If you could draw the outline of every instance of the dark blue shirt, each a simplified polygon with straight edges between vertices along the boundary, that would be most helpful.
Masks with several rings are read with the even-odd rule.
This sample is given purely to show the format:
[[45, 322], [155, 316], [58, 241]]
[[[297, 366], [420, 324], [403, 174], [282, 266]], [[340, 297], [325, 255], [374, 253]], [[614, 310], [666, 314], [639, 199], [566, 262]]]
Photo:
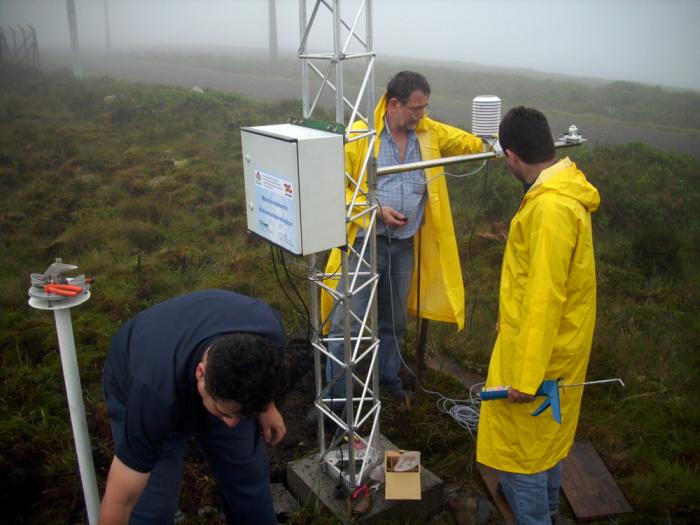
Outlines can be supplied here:
[[207, 347], [218, 337], [233, 332], [251, 333], [266, 337], [281, 349], [285, 344], [284, 329], [278, 313], [262, 301], [224, 290], [205, 290], [169, 299], [141, 312], [122, 326], [113, 337], [111, 350], [104, 367], [103, 382], [110, 412], [115, 404], [108, 401], [112, 395], [118, 402], [120, 414], [109, 413], [111, 418], [123, 418], [124, 438], [120, 443], [115, 443], [117, 457], [130, 468], [142, 472], [150, 472], [158, 460], [165, 440], [173, 433], [202, 431], [206, 413], [197, 388], [195, 370]]

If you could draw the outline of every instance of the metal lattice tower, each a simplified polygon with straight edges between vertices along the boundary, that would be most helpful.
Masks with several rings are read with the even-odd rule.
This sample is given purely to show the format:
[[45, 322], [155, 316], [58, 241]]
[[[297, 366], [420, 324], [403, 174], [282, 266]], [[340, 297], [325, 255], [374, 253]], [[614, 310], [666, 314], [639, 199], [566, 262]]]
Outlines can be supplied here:
[[[298, 51], [302, 66], [303, 114], [305, 119], [312, 119], [323, 94], [335, 93], [335, 121], [344, 127], [345, 143], [357, 140], [370, 141], [359, 179], [355, 180], [350, 174], [345, 174], [346, 186], [354, 191], [346, 209], [346, 222], [362, 219], [368, 224], [359, 256], [359, 260], [369, 250], [371, 264], [361, 264], [353, 271], [349, 268], [348, 255], [352, 247], [342, 252], [342, 262], [338, 271], [329, 274], [317, 269], [315, 256], [310, 256], [312, 309], [313, 313], [316, 390], [315, 405], [318, 411], [318, 433], [321, 465], [335, 478], [339, 476], [348, 491], [360, 485], [380, 458], [379, 441], [379, 424], [381, 408], [379, 397], [376, 293], [377, 289], [375, 224], [377, 211], [374, 195], [376, 176], [376, 166], [373, 153], [376, 136], [373, 120], [374, 106], [374, 56], [372, 31], [372, 0], [357, 1], [357, 10], [347, 23], [341, 13], [341, 0], [315, 0], [311, 12], [307, 10], [308, 0], [299, 0], [301, 41]], [[345, 323], [344, 339], [344, 358], [341, 362], [329, 353], [327, 345], [331, 339], [323, 335], [331, 320], [321, 322], [319, 296], [322, 290], [333, 298], [333, 310], [342, 309]], [[351, 95], [343, 74], [345, 61], [352, 61], [362, 67], [359, 89]], [[365, 287], [370, 287], [370, 299], [364, 313], [355, 315], [351, 310], [352, 298]], [[332, 42], [332, 48], [317, 52], [309, 52], [310, 40], [318, 34], [326, 42]], [[333, 361], [338, 373], [326, 383], [323, 359]], [[345, 385], [346, 398], [332, 397], [332, 386], [342, 381]], [[329, 420], [336, 431], [327, 438], [324, 422]], [[344, 405], [344, 416], [340, 418], [331, 408]], [[337, 283], [342, 283], [334, 288], [322, 283], [325, 278]], [[329, 16], [332, 35], [319, 34], [328, 28]], [[355, 334], [350, 330], [353, 323], [360, 325]], [[353, 130], [355, 123], [361, 129]]]

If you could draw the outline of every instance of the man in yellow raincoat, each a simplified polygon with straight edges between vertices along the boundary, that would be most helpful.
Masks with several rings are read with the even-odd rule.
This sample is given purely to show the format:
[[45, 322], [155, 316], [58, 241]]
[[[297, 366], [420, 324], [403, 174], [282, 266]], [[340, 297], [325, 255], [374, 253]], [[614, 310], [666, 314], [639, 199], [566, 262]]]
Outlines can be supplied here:
[[572, 445], [579, 415], [582, 389], [571, 389], [561, 396], [561, 425], [553, 419], [549, 410], [536, 417], [530, 415], [544, 399], [533, 396], [543, 381], [563, 378], [567, 384], [585, 381], [595, 321], [596, 291], [591, 215], [599, 206], [599, 193], [569, 158], [557, 161], [551, 131], [544, 115], [537, 110], [519, 107], [506, 114], [499, 127], [499, 140], [509, 168], [524, 185], [526, 192], [519, 209], [511, 223], [502, 266], [499, 306], [499, 332], [489, 367], [486, 386], [509, 385], [508, 399], [482, 402], [477, 445], [477, 461], [498, 470], [501, 487], [519, 524], [549, 524], [558, 510], [562, 460]]
[[[395, 400], [404, 401], [407, 395], [399, 375], [400, 365], [399, 342], [406, 332], [407, 309], [414, 315], [429, 319], [455, 323], [462, 329], [464, 322], [464, 290], [446, 183], [442, 167], [378, 176], [376, 196], [379, 207], [376, 229], [377, 245], [379, 347], [379, 372], [381, 385]], [[372, 153], [381, 167], [483, 151], [482, 140], [476, 136], [427, 117], [430, 87], [426, 79], [418, 73], [403, 70], [392, 78], [374, 112], [374, 124], [377, 139]], [[338, 339], [328, 344], [330, 352], [343, 362], [344, 315], [342, 306], [333, 310], [330, 296], [325, 292], [322, 297], [322, 310], [324, 319], [331, 315], [330, 336]], [[368, 152], [369, 138], [347, 143], [345, 150], [345, 170], [353, 181], [359, 181]], [[359, 251], [368, 225], [365, 216], [348, 225], [348, 243]], [[369, 286], [352, 298], [352, 310], [361, 316], [369, 299]], [[356, 201], [351, 217], [366, 207], [367, 183], [363, 179], [359, 184], [361, 197]], [[340, 266], [340, 252], [337, 248], [331, 254], [327, 267], [328, 273], [337, 273]], [[327, 379], [331, 381], [341, 370], [330, 358], [326, 366]], [[344, 383], [341, 379], [334, 385], [333, 394], [339, 397], [344, 395]], [[356, 186], [350, 180], [346, 186], [347, 204], [351, 201]], [[352, 254], [348, 257], [351, 272], [358, 265], [358, 257]], [[352, 129], [358, 133], [366, 129], [365, 123], [359, 123]], [[329, 286], [338, 287], [338, 278], [326, 280]]]

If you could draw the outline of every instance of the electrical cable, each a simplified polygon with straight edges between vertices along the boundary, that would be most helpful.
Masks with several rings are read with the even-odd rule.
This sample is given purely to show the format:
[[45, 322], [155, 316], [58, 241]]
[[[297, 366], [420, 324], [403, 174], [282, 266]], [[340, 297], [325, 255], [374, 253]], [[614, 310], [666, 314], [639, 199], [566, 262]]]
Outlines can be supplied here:
[[[469, 391], [469, 399], [457, 399], [448, 397], [437, 391], [427, 389], [418, 378], [413, 370], [404, 359], [395, 329], [395, 325], [392, 321], [393, 337], [401, 363], [411, 373], [420, 389], [427, 394], [437, 396], [436, 405], [438, 410], [452, 417], [458, 425], [467, 430], [474, 440], [478, 427], [481, 400], [473, 391], [485, 383], [473, 384]], [[394, 285], [391, 272], [392, 255], [391, 246], [391, 230], [386, 228], [388, 247], [389, 245], [387, 269], [389, 277], [390, 299], [390, 309], [393, 320], [395, 316], [394, 305]], [[470, 233], [468, 252], [470, 264], [475, 270], [471, 249], [473, 238], [477, 223], [481, 213], [484, 200], [482, 195]], [[463, 175], [444, 174], [459, 178], [477, 174], [485, 165], [486, 169], [484, 180], [483, 195], [485, 195], [488, 184], [488, 162], [484, 161], [478, 169]], [[473, 319], [473, 313], [476, 307], [478, 296], [478, 292], [470, 314], [470, 332]], [[381, 216], [382, 207], [381, 203], [377, 202]]]
[[[329, 274], [325, 274], [319, 278], [310, 277], [307, 275], [302, 276], [291, 272], [289, 273], [298, 280], [305, 280], [310, 282], [314, 282], [323, 281], [327, 279], [333, 279], [338, 273], [341, 268], [341, 264], [339, 264], [333, 272]], [[306, 264], [301, 264], [292, 260], [292, 264], [304, 270], [308, 273], [312, 271], [318, 273], [319, 271], [317, 267]]]
[[[446, 171], [441, 174], [437, 175], [421, 184], [426, 185], [433, 180], [441, 176], [446, 175], [455, 178], [463, 178], [477, 174], [485, 167], [485, 173], [483, 194], [481, 199], [479, 199], [477, 210], [470, 232], [468, 243], [468, 259], [472, 270], [475, 270], [472, 253], [472, 243], [475, 231], [481, 212], [486, 193], [488, 179], [489, 165], [488, 160], [484, 160], [478, 168], [470, 172], [461, 174], [453, 174]], [[475, 296], [474, 305], [470, 311], [469, 324], [468, 322], [469, 329], [468, 333], [471, 333], [474, 312], [478, 303], [478, 292], [475, 292]], [[385, 191], [392, 191], [407, 183], [419, 184], [413, 181], [402, 181], [395, 186]], [[493, 145], [490, 145], [489, 150], [493, 150]], [[381, 212], [381, 205], [379, 205], [380, 209]]]
[[[392, 321], [393, 336], [400, 361], [414, 377], [418, 386], [427, 394], [438, 396], [436, 403], [438, 410], [450, 416], [474, 438], [478, 425], [480, 399], [474, 395], [474, 389], [481, 384], [473, 385], [469, 390], [469, 399], [456, 399], [445, 396], [439, 392], [426, 389], [414, 372], [405, 361], [401, 352], [395, 325]], [[303, 277], [295, 275], [289, 270], [283, 251], [278, 248], [277, 256], [284, 270], [287, 280], [303, 309], [298, 306], [282, 284], [277, 268], [273, 246], [271, 244], [271, 256], [276, 279], [286, 298], [300, 317], [304, 320], [307, 327], [307, 343], [309, 343], [312, 330], [319, 335], [312, 325], [308, 308], [291, 277], [312, 281], [318, 280], [307, 276]], [[488, 175], [488, 163], [485, 159], [478, 168], [470, 172], [461, 174], [454, 174], [445, 171], [421, 183], [426, 185], [441, 176], [449, 176], [455, 178], [463, 178], [474, 175], [486, 167], [485, 188]], [[387, 228], [387, 239], [389, 247], [388, 264], [390, 295], [390, 307], [393, 320], [395, 314], [393, 296], [394, 292], [393, 281], [391, 274], [391, 230]], [[473, 269], [473, 262], [471, 258], [471, 242], [481, 208], [481, 201], [472, 228], [469, 243], [469, 257]], [[340, 455], [340, 464], [338, 480], [339, 485], [343, 470], [343, 464], [342, 449], [338, 448]], [[333, 278], [341, 268], [340, 264], [332, 274], [324, 276], [324, 279]], [[414, 181], [403, 181], [386, 191], [393, 191], [404, 184]], [[378, 202], [380, 217], [382, 214], [382, 204]]]
[[292, 279], [286, 263], [286, 260], [284, 256], [284, 252], [278, 248], [278, 256], [285, 272], [286, 277], [296, 296], [299, 300], [304, 309], [305, 315], [303, 318], [306, 321], [307, 331], [306, 341], [308, 346], [310, 344], [311, 336], [311, 331], [315, 329], [312, 326], [310, 313], [308, 308], [298, 289]]
[[[478, 427], [481, 399], [477, 396], [474, 396], [474, 389], [485, 383], [480, 383], [473, 385], [470, 389], [470, 394], [469, 399], [457, 399], [448, 397], [437, 391], [430, 390], [424, 387], [422, 383], [412, 369], [406, 362], [403, 357], [394, 324], [392, 322], [393, 337], [401, 363], [411, 374], [414, 378], [419, 388], [424, 392], [428, 394], [437, 396], [436, 407], [442, 412], [453, 418], [459, 425], [467, 430], [473, 439], [475, 438]], [[393, 292], [393, 285], [390, 273], [389, 275], [390, 295], [390, 306], [392, 314], [392, 320], [394, 315]], [[391, 259], [391, 250], [389, 250], [389, 266]]]
[[478, 201], [477, 209], [469, 236], [468, 243], [468, 259], [473, 270], [475, 269], [473, 261], [472, 243], [474, 236], [477, 224], [480, 217], [484, 202], [485, 202], [486, 193], [488, 185], [488, 177], [489, 173], [488, 164], [487, 165], [484, 177], [484, 183], [481, 197]]
[[[271, 243], [271, 254], [274, 273], [278, 284], [287, 299], [293, 308], [302, 318], [305, 322], [307, 328], [306, 335], [306, 344], [310, 347], [311, 335], [311, 331], [316, 336], [321, 337], [321, 335], [312, 325], [308, 308], [291, 277], [293, 277], [287, 266], [283, 251], [278, 248], [277, 253], [279, 259], [284, 269], [286, 277], [296, 296], [299, 299], [304, 309], [303, 313], [298, 306], [289, 295], [279, 277], [275, 256], [274, 247]], [[342, 449], [338, 449], [341, 456], [341, 463], [338, 481], [339, 485], [343, 473], [342, 466]], [[334, 397], [333, 392], [331, 389], [330, 407], [334, 407]]]
[[[314, 329], [311, 325], [309, 313], [305, 303], [301, 300], [305, 310], [304, 314], [288, 293], [279, 276], [275, 259], [274, 250], [274, 245], [270, 244], [273, 267], [275, 277], [278, 284], [288, 301], [295, 311], [302, 319], [306, 323], [307, 329], [307, 344], [310, 339], [310, 331]], [[293, 286], [297, 294], [296, 288]], [[289, 275], [287, 275], [287, 276], [289, 280]]]
[[[393, 337], [400, 360], [403, 365], [413, 376], [419, 388], [425, 393], [438, 396], [436, 403], [437, 409], [451, 417], [462, 427], [466, 429], [474, 439], [478, 428], [481, 399], [474, 395], [474, 388], [483, 384], [481, 383], [471, 386], [469, 399], [456, 399], [445, 396], [439, 392], [426, 389], [415, 373], [404, 360], [396, 332], [394, 323], [392, 322]], [[388, 253], [388, 268], [390, 295], [390, 309], [393, 320], [395, 316], [393, 300], [394, 294], [393, 281], [391, 271], [391, 229], [386, 229], [389, 248]], [[486, 191], [488, 178], [488, 163], [485, 159], [479, 168], [466, 174], [456, 175], [444, 173], [458, 178], [474, 175], [486, 166], [484, 182], [484, 196]], [[481, 198], [479, 204], [470, 235], [468, 252], [471, 266], [474, 268], [471, 252], [471, 243], [484, 199]], [[476, 301], [470, 313], [470, 331], [473, 318], [473, 312], [476, 306]], [[381, 203], [377, 202], [381, 214]], [[397, 187], [404, 183], [400, 183]]]
[[398, 183], [395, 186], [382, 190], [387, 192], [391, 192], [406, 184], [422, 185], [426, 185], [440, 177], [447, 176], [454, 178], [465, 178], [476, 174], [484, 168], [487, 164], [487, 160], [484, 160], [480, 166], [474, 170], [470, 172], [466, 173], [456, 174], [445, 171], [432, 177], [431, 178], [421, 182], [418, 182], [410, 180], [405, 180]]
[[[487, 165], [484, 177], [484, 183], [481, 197], [478, 201], [477, 209], [469, 236], [468, 243], [467, 255], [472, 271], [476, 271], [473, 258], [472, 243], [478, 221], [480, 217], [484, 202], [486, 201], [486, 194], [488, 186], [488, 177], [489, 173], [488, 164]], [[479, 303], [479, 293], [477, 289], [473, 293], [474, 300], [472, 307], [469, 311], [468, 331], [468, 335], [472, 334], [474, 315]]]
[[[466, 429], [474, 439], [478, 426], [478, 422], [480, 403], [480, 399], [473, 394], [473, 390], [477, 385], [471, 386], [469, 399], [455, 399], [445, 396], [439, 392], [426, 389], [414, 372], [405, 361], [400, 349], [400, 345], [396, 331], [396, 326], [393, 320], [395, 318], [394, 301], [394, 286], [391, 268], [392, 263], [391, 236], [392, 229], [386, 229], [386, 235], [388, 247], [387, 268], [389, 287], [389, 296], [393, 338], [400, 360], [403, 365], [411, 374], [415, 379], [416, 383], [422, 391], [428, 394], [438, 396], [436, 403], [437, 409], [451, 417], [462, 427]], [[377, 202], [381, 214], [381, 203]]]
[[[303, 313], [290, 296], [281, 281], [279, 277], [275, 260], [273, 244], [271, 247], [271, 254], [275, 276], [279, 286], [282, 290], [287, 299], [294, 309], [302, 318], [305, 322], [307, 327], [307, 337], [306, 341], [308, 346], [310, 346], [311, 335], [312, 331], [315, 336], [321, 337], [321, 335], [313, 326], [311, 322], [309, 310], [296, 285], [292, 280], [292, 276], [300, 279], [315, 280], [294, 275], [290, 272], [282, 249], [277, 248], [277, 256], [285, 272], [286, 278], [303, 308]], [[330, 406], [334, 407], [334, 394], [331, 389]], [[341, 467], [341, 475], [342, 473], [342, 465]]]
[[463, 428], [468, 431], [472, 438], [475, 439], [478, 428], [481, 401], [479, 397], [475, 395], [475, 389], [485, 384], [481, 382], [471, 386], [469, 392], [469, 399], [454, 399], [446, 397], [436, 392], [439, 398], [435, 403], [440, 411], [449, 415]]
[[[478, 425], [480, 399], [474, 395], [474, 388], [481, 384], [471, 386], [469, 399], [456, 399], [445, 396], [439, 392], [425, 388], [414, 372], [404, 360], [395, 329], [395, 325], [392, 321], [393, 336], [401, 363], [414, 376], [416, 383], [425, 393], [438, 396], [436, 403], [437, 409], [450, 416], [474, 438]], [[279, 278], [272, 245], [271, 252], [275, 276], [278, 283], [290, 304], [306, 323], [307, 327], [307, 343], [310, 339], [311, 330], [317, 335], [315, 328], [311, 325], [309, 310], [291, 277], [313, 281], [318, 280], [307, 276], [303, 277], [292, 274], [287, 265], [283, 253], [278, 248], [278, 256], [285, 272], [286, 278], [303, 307], [303, 312], [290, 296]], [[463, 178], [474, 175], [486, 167], [484, 182], [484, 195], [487, 187], [488, 173], [488, 163], [485, 159], [478, 168], [470, 172], [461, 174], [453, 174], [446, 171], [431, 178], [422, 183], [426, 185], [441, 176], [449, 176], [455, 178]], [[387, 229], [387, 239], [389, 248], [388, 259], [388, 264], [390, 295], [390, 307], [393, 320], [395, 314], [393, 296], [394, 292], [393, 281], [391, 274], [391, 230]], [[473, 225], [470, 233], [468, 253], [471, 266], [474, 270], [471, 249], [472, 240], [483, 202], [483, 197], [479, 203]], [[386, 191], [392, 191], [407, 183], [417, 184], [412, 181], [403, 181]], [[324, 279], [333, 277], [340, 269], [340, 265], [335, 271]], [[380, 217], [382, 214], [382, 205], [377, 201]], [[470, 317], [470, 330], [473, 316], [474, 305]]]

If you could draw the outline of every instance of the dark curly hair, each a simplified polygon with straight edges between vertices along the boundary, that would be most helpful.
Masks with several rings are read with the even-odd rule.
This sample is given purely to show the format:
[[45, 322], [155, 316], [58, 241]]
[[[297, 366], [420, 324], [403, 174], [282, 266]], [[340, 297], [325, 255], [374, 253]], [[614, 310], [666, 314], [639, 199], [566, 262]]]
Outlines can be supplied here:
[[386, 89], [386, 98], [387, 102], [395, 97], [402, 104], [406, 103], [413, 92], [417, 90], [429, 96], [431, 92], [430, 85], [424, 76], [420, 73], [409, 71], [401, 71], [394, 76], [389, 82]]
[[512, 109], [502, 118], [499, 128], [499, 141], [503, 150], [509, 149], [515, 153], [527, 164], [536, 164], [548, 161], [555, 157], [555, 149], [553, 136], [546, 118], [544, 114], [535, 109], [520, 106]]
[[280, 359], [280, 351], [266, 338], [258, 335], [245, 333], [230, 333], [216, 340], [208, 350], [205, 374], [205, 387], [207, 392], [218, 401], [235, 401], [241, 405], [241, 415], [247, 416], [260, 412], [273, 400], [278, 384], [278, 370]]

